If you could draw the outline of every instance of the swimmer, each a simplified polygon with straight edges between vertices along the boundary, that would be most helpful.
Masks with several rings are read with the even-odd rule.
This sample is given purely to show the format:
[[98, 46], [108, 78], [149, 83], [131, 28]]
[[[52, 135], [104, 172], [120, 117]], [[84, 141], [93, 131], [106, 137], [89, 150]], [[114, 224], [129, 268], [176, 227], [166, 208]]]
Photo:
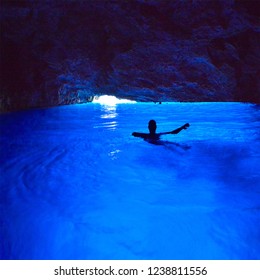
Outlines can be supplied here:
[[150, 133], [144, 133], [134, 132], [131, 134], [135, 137], [139, 137], [144, 139], [145, 140], [152, 140], [154, 141], [159, 140], [161, 135], [172, 134], [177, 134], [181, 131], [188, 128], [190, 125], [191, 124], [187, 123], [180, 127], [172, 131], [168, 132], [156, 133], [157, 126], [155, 120], [150, 120], [148, 124], [148, 128]]

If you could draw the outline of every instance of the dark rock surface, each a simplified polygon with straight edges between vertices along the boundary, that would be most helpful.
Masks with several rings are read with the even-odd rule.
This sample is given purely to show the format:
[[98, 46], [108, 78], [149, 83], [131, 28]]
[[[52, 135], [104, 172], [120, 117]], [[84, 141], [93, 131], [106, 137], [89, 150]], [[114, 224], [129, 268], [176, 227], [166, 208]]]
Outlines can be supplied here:
[[0, 102], [2, 111], [25, 108], [87, 102], [96, 94], [111, 94], [120, 97], [143, 101], [233, 101], [260, 102], [260, 54], [259, 1], [240, 1], [228, 0], [224, 1], [180, 0], [173, 1], [145, 0], [119, 1], [84, 0], [8, 1], [1, 0], [1, 25], [1, 93]]

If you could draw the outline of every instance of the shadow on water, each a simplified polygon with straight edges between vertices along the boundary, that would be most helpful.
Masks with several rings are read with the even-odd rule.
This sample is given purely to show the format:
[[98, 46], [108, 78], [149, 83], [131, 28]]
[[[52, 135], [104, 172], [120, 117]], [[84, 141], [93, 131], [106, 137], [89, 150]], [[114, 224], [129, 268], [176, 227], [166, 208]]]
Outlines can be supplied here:
[[168, 149], [172, 150], [176, 150], [176, 148], [181, 148], [179, 149], [187, 150], [191, 149], [191, 146], [184, 144], [182, 144], [175, 142], [160, 140], [148, 139], [143, 140], [151, 144], [159, 146], [163, 146]]

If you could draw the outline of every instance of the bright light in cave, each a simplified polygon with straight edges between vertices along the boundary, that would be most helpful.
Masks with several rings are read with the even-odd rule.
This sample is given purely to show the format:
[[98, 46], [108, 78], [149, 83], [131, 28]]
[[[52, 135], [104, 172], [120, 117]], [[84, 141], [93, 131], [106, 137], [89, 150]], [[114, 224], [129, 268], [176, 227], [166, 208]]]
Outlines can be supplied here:
[[114, 96], [104, 95], [102, 96], [95, 96], [92, 102], [94, 103], [98, 103], [102, 105], [113, 106], [117, 105], [115, 104], [130, 103], [136, 103], [136, 101], [134, 101], [126, 99], [119, 99], [116, 97]]

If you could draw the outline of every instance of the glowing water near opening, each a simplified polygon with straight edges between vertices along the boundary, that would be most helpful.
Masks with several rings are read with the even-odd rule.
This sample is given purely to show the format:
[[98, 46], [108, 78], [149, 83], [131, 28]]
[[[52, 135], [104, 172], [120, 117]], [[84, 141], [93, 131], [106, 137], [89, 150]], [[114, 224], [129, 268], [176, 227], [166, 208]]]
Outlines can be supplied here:
[[[6, 259], [260, 259], [260, 176], [259, 172], [260, 160], [259, 130], [260, 126], [259, 107], [247, 104], [223, 103], [158, 104], [136, 104], [120, 104], [116, 106], [105, 106], [98, 104], [90, 104], [29, 111], [1, 115], [0, 202], [0, 257]], [[151, 119], [156, 119], [158, 126], [158, 132], [171, 130], [187, 122], [191, 123], [191, 128], [176, 135], [171, 135], [163, 137], [164, 145], [156, 146], [131, 136], [132, 131], [147, 131], [147, 122]]]

